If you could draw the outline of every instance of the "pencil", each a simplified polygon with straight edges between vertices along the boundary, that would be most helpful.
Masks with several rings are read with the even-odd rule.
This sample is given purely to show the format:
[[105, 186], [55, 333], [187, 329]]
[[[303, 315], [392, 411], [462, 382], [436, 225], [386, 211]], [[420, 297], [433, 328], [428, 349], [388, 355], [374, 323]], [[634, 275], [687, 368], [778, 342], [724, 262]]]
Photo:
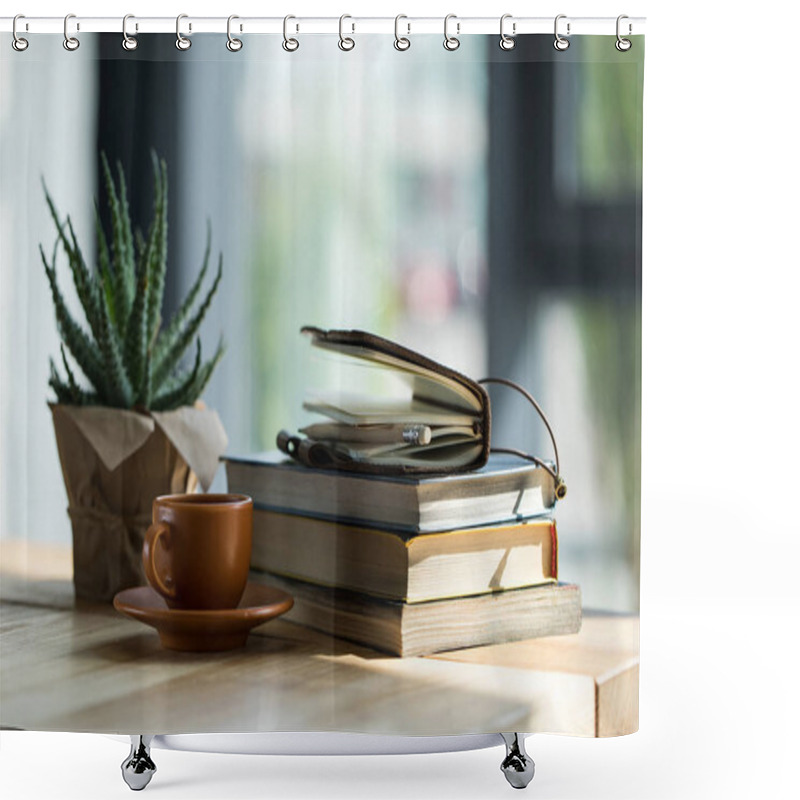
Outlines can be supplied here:
[[310, 439], [322, 441], [359, 443], [377, 445], [388, 444], [428, 445], [432, 437], [430, 426], [419, 424], [386, 424], [352, 425], [332, 422], [330, 423], [315, 423], [300, 430]]

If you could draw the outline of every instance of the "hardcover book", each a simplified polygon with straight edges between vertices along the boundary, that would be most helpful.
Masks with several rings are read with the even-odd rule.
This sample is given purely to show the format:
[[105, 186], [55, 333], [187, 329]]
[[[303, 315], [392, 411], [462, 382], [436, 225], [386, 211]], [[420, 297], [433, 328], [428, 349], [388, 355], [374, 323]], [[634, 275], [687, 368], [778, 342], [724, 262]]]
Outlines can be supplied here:
[[545, 518], [516, 524], [464, 529], [419, 535], [261, 510], [255, 510], [251, 567], [330, 587], [349, 589], [385, 598], [412, 603], [479, 594], [554, 582], [558, 579], [556, 521]]
[[551, 512], [555, 505], [555, 480], [547, 470], [516, 456], [504, 454], [491, 454], [485, 467], [472, 472], [443, 475], [369, 475], [305, 467], [277, 451], [247, 457], [228, 456], [223, 458], [227, 470], [228, 491], [252, 496], [256, 508], [422, 533], [517, 521]]
[[533, 638], [574, 633], [581, 629], [581, 600], [579, 587], [572, 584], [553, 584], [467, 597], [412, 604], [378, 599], [362, 593], [332, 589], [267, 573], [251, 573], [253, 579], [276, 586], [290, 593], [295, 601], [287, 619], [343, 639], [349, 640], [398, 656], [416, 656], [437, 652]]

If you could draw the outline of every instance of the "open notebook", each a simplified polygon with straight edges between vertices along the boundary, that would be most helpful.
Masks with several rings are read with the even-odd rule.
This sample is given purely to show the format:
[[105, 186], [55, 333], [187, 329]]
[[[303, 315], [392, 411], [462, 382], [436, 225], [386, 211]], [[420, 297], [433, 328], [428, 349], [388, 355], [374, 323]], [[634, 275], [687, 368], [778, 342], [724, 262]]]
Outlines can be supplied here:
[[302, 332], [311, 336], [312, 344], [350, 359], [366, 361], [399, 377], [406, 390], [405, 396], [389, 397], [342, 393], [319, 395], [306, 400], [303, 408], [327, 418], [301, 429], [302, 439], [283, 432], [278, 437], [279, 447], [305, 463], [314, 466], [338, 466], [365, 471], [410, 472], [449, 472], [480, 468], [488, 458], [490, 438], [490, 408], [488, 393], [479, 383], [422, 355], [376, 335], [360, 331], [326, 331], [313, 327], [303, 327]]

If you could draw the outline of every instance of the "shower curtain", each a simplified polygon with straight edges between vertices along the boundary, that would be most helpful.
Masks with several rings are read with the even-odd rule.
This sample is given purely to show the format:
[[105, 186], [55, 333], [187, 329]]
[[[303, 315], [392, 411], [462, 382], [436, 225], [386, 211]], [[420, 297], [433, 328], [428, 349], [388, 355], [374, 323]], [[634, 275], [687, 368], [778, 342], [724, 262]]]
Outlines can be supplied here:
[[[133, 48], [111, 33], [30, 34], [25, 50], [3, 45], [0, 66], [1, 473], [0, 524], [0, 726], [28, 730], [167, 733], [309, 731], [434, 735], [518, 731], [611, 737], [638, 728], [642, 107], [644, 36], [622, 50], [613, 34], [573, 36], [564, 48], [550, 35], [517, 35], [504, 47], [497, 35], [434, 36], [360, 34], [342, 21], [339, 34], [303, 36], [289, 19], [283, 35], [209, 34], [141, 34]], [[247, 494], [254, 506], [246, 588], [239, 604], [213, 610], [168, 605], [142, 567], [142, 547], [159, 521], [154, 498], [178, 493]], [[408, 387], [450, 385], [491, 376], [513, 382], [534, 395], [554, 434], [518, 393], [498, 383], [469, 391], [489, 408], [490, 434], [447, 394], [432, 423], [409, 416]], [[374, 464], [366, 473], [304, 465], [276, 450], [281, 430], [301, 444], [318, 437]], [[226, 568], [219, 559], [198, 579], [199, 532], [181, 561], [179, 543], [154, 547], [153, 566], [174, 584], [185, 565], [206, 592]], [[378, 348], [314, 347], [302, 327], [323, 331], [365, 331], [380, 339]], [[442, 452], [462, 454], [488, 446], [535, 455], [535, 462], [505, 451], [436, 468]], [[423, 356], [434, 375], [386, 359], [389, 345]], [[399, 476], [391, 470], [402, 456], [425, 472]], [[368, 446], [352, 440], [372, 425]]]

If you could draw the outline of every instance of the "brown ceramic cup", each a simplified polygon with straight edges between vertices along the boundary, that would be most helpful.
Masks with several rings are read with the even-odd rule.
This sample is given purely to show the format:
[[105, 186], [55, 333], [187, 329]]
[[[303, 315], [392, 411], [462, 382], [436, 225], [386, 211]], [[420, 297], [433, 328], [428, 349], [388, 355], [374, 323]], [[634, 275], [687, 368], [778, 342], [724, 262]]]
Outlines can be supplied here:
[[250, 496], [230, 494], [184, 494], [159, 496], [153, 503], [153, 523], [146, 533], [142, 556], [146, 577], [153, 589], [163, 596], [171, 609], [228, 609], [237, 607], [247, 583], [252, 543], [253, 504]]

